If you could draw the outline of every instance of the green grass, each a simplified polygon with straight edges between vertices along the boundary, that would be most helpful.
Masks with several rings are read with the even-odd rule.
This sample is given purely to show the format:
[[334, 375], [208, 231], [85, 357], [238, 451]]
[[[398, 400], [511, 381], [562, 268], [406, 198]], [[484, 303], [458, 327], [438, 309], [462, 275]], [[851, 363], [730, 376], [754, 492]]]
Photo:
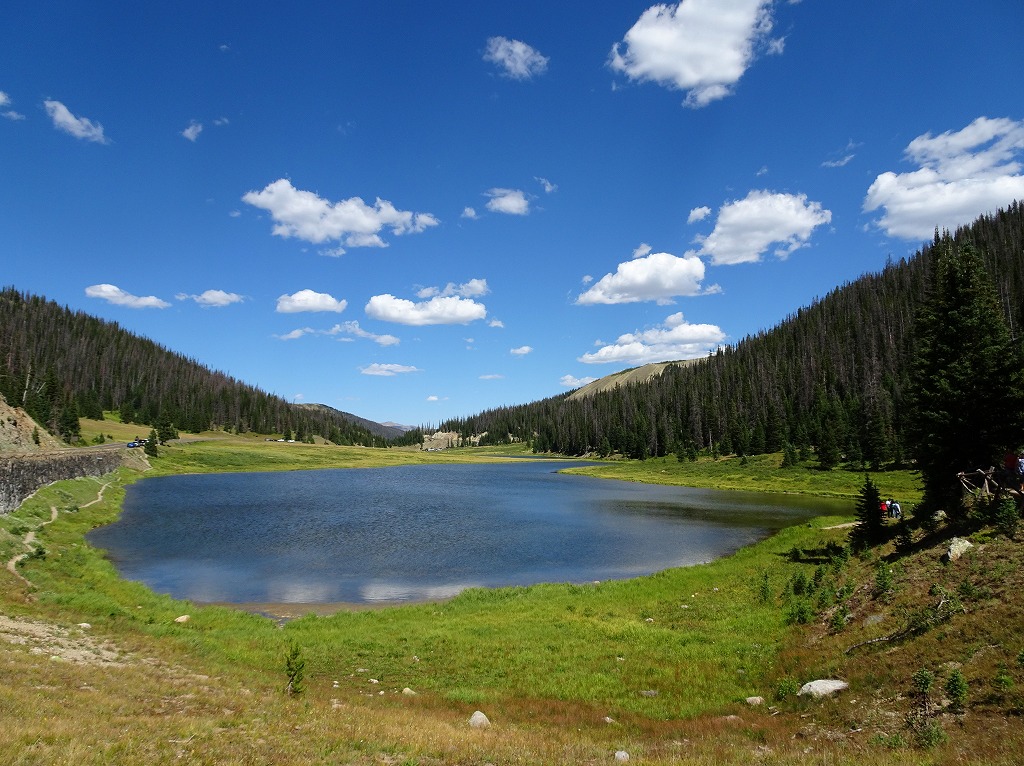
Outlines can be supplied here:
[[[809, 463], [786, 469], [780, 469], [781, 454], [750, 456], [744, 466], [742, 459], [734, 456], [716, 459], [704, 457], [695, 462], [681, 462], [674, 456], [637, 461], [608, 462], [600, 466], [570, 469], [570, 472], [605, 478], [652, 483], [725, 489], [807, 494], [823, 497], [856, 497], [864, 483], [864, 471], [840, 469], [824, 471]], [[870, 473], [883, 497], [896, 497], [905, 508], [921, 499], [920, 479], [918, 473], [904, 469]]]
[[[879, 567], [891, 548], [833, 567], [822, 554], [827, 543], [845, 543], [847, 529], [829, 529], [846, 518], [823, 518], [795, 526], [722, 560], [626, 581], [469, 590], [446, 602], [305, 617], [285, 623], [232, 609], [177, 601], [120, 578], [110, 562], [83, 541], [88, 530], [117, 518], [126, 485], [141, 475], [124, 469], [109, 477], [64, 482], [45, 488], [0, 522], [0, 553], [5, 561], [20, 550], [25, 531], [35, 530], [47, 554], [20, 567], [30, 587], [0, 569], [0, 614], [26, 616], [62, 627], [88, 622], [97, 641], [108, 641], [136, 659], [116, 671], [60, 662], [0, 642], [0, 718], [0, 763], [403, 763], [430, 764], [601, 763], [623, 748], [645, 763], [817, 763], [898, 764], [946, 762], [969, 741], [983, 763], [1013, 763], [1023, 739], [1012, 710], [1024, 689], [1017, 594], [1024, 591], [1019, 547], [986, 531], [974, 535], [980, 549], [957, 567], [941, 565], [937, 551], [922, 540], [906, 563], [895, 566], [889, 592], [873, 594]], [[454, 450], [437, 453], [212, 440], [171, 447], [154, 461], [154, 473], [359, 466], [497, 458], [506, 450]], [[793, 469], [793, 478], [771, 467], [771, 458], [680, 463], [673, 459], [600, 465], [599, 475], [693, 485], [853, 496], [864, 480], [860, 473]], [[972, 719], [943, 724], [957, 739], [930, 752], [918, 749], [905, 725], [908, 678], [923, 666], [944, 677], [949, 661], [963, 665]], [[847, 654], [852, 644], [894, 631], [920, 607], [934, 601], [933, 584], [961, 594], [971, 613], [910, 642]], [[791, 696], [775, 703], [779, 688], [831, 673], [850, 680], [856, 690], [838, 701], [812, 705]], [[298, 701], [284, 695], [286, 652], [294, 643], [303, 653], [307, 691]], [[913, 503], [913, 474], [873, 474], [883, 492]], [[474, 709], [483, 709], [496, 725], [488, 734], [470, 731], [464, 723]], [[789, 616], [801, 598], [810, 604], [810, 624], [790, 625]], [[762, 695], [781, 712], [748, 709], [742, 699]], [[814, 594], [792, 596], [796, 580], [819, 582]], [[840, 606], [851, 618], [845, 626], [830, 618]], [[740, 715], [740, 724], [720, 723], [728, 712]], [[986, 735], [992, 725], [1005, 726], [999, 738]], [[112, 482], [95, 504], [102, 482]], [[61, 512], [49, 525], [51, 505]]]

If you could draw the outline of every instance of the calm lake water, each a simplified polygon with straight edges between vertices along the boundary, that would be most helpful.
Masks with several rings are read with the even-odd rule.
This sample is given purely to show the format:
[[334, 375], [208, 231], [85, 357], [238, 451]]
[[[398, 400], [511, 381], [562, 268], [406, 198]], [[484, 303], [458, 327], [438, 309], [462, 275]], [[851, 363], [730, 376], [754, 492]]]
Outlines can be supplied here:
[[713, 560], [813, 515], [850, 512], [850, 503], [792, 496], [657, 486], [556, 474], [570, 463], [524, 460], [509, 464], [426, 466], [160, 477], [130, 485], [119, 521], [89, 533], [89, 542], [106, 551], [123, 576], [178, 598], [202, 602], [257, 603], [372, 603], [418, 601], [449, 597], [468, 587], [617, 579]]

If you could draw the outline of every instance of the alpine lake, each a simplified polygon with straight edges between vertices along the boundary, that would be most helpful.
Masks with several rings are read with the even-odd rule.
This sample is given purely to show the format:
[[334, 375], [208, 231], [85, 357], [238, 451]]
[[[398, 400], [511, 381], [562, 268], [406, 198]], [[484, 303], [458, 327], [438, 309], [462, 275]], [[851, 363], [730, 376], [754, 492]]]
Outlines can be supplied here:
[[581, 462], [522, 459], [509, 463], [188, 475], [144, 479], [129, 487], [119, 521], [88, 533], [89, 542], [105, 551], [123, 577], [142, 582], [155, 591], [198, 603], [383, 605], [446, 599], [467, 588], [527, 585], [543, 582], [587, 582], [635, 577], [670, 568], [708, 562], [814, 516], [850, 514], [852, 501], [774, 494], [659, 486], [556, 473]]

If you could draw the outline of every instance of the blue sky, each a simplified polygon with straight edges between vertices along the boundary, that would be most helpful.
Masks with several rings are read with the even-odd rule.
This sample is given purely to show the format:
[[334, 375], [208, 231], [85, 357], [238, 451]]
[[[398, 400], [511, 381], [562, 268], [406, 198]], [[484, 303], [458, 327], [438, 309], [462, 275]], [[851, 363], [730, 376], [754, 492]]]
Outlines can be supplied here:
[[837, 286], [916, 251], [937, 227], [951, 228], [1024, 197], [1023, 4], [1016, 0], [981, 2], [693, 0], [661, 6], [646, 2], [384, 3], [56, 3], [39, 0], [7, 4], [0, 36], [0, 282], [110, 320], [202, 363], [292, 400], [324, 403], [374, 420], [426, 425], [495, 406], [533, 401], [642, 362], [695, 357], [773, 325]]

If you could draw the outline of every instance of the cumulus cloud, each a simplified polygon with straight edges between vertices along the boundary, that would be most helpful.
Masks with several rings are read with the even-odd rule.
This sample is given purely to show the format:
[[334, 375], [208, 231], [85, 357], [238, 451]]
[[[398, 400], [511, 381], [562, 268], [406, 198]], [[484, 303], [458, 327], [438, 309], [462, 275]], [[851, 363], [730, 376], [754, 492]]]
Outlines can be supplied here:
[[478, 218], [478, 215], [475, 209], [469, 206], [465, 207], [461, 216], [463, 218], [474, 220]]
[[111, 304], [137, 309], [148, 308], [156, 308], [161, 309], [168, 308], [171, 304], [153, 296], [140, 297], [129, 293], [114, 285], [105, 283], [89, 286], [84, 290], [87, 297], [102, 299]]
[[546, 71], [549, 59], [541, 54], [531, 46], [519, 40], [513, 40], [500, 36], [488, 38], [486, 50], [483, 57], [486, 61], [496, 64], [501, 70], [502, 75], [516, 80], [528, 80]]
[[515, 215], [527, 215], [529, 211], [529, 201], [523, 191], [516, 189], [493, 188], [484, 193], [490, 198], [486, 205], [487, 209], [493, 212]]
[[638, 247], [633, 250], [632, 257], [635, 259], [647, 256], [653, 249], [649, 244], [645, 243], [641, 243]]
[[534, 350], [530, 345], [524, 345], [516, 348], [510, 349], [510, 353], [517, 356], [524, 356], [530, 354]]
[[107, 145], [110, 141], [104, 134], [104, 127], [99, 123], [95, 123], [87, 118], [74, 116], [63, 103], [53, 100], [45, 100], [44, 106], [53, 123], [54, 127], [77, 138]]
[[614, 304], [655, 301], [661, 304], [671, 303], [674, 297], [694, 296], [709, 292], [717, 292], [717, 286], [704, 291], [701, 285], [705, 272], [705, 265], [701, 259], [694, 255], [677, 256], [662, 252], [643, 256], [619, 264], [615, 273], [605, 275], [577, 298], [576, 304]]
[[216, 289], [211, 289], [197, 295], [193, 294], [178, 294], [175, 296], [177, 300], [193, 300], [198, 304], [205, 307], [221, 307], [236, 303], [244, 302], [244, 296]]
[[684, 0], [676, 4], [659, 4], [648, 8], [626, 34], [623, 41], [613, 46], [609, 61], [610, 68], [637, 82], [652, 81], [666, 87], [687, 92], [683, 105], [698, 108], [728, 96], [760, 50], [770, 53], [780, 53], [783, 45], [769, 39], [773, 24], [771, 14], [772, 0]]
[[718, 326], [707, 324], [691, 324], [685, 321], [682, 313], [675, 313], [666, 318], [662, 326], [619, 336], [614, 343], [608, 344], [598, 342], [599, 350], [579, 357], [578, 361], [589, 364], [617, 363], [622, 364], [640, 364], [698, 358], [706, 355], [722, 343], [726, 336]]
[[411, 366], [396, 364], [386, 364], [374, 363], [366, 367], [359, 368], [361, 373], [365, 375], [380, 376], [392, 376], [422, 371], [415, 366]]
[[484, 374], [479, 376], [479, 380], [497, 380], [504, 379], [505, 376], [500, 374]]
[[887, 172], [878, 176], [868, 189], [863, 205], [865, 213], [884, 208], [885, 212], [876, 223], [887, 235], [904, 239], [923, 239], [931, 237], [936, 227], [952, 230], [973, 220], [980, 215], [1006, 206], [1014, 200], [1024, 199], [1024, 177], [1021, 160], [1024, 149], [1024, 122], [1003, 118], [980, 117], [958, 132], [948, 131], [937, 136], [926, 133], [915, 138], [905, 150], [905, 158], [919, 167], [915, 170], [904, 173]]
[[496, 319], [492, 319], [488, 324], [489, 327], [496, 328], [504, 328], [504, 323], [500, 320]]
[[696, 207], [690, 210], [687, 221], [688, 224], [703, 220], [711, 213], [711, 209], [706, 206]]
[[0, 91], [0, 108], [8, 106], [13, 102], [10, 97], [5, 91]]
[[191, 120], [188, 126], [182, 131], [181, 135], [188, 140], [194, 143], [203, 129], [203, 125], [195, 120]]
[[598, 379], [598, 378], [589, 376], [580, 378], [567, 374], [562, 377], [559, 382], [561, 386], [568, 388], [578, 388], [588, 384]]
[[713, 265], [725, 265], [760, 261], [763, 254], [775, 245], [774, 254], [783, 259], [799, 248], [806, 246], [814, 229], [831, 221], [831, 212], [817, 202], [808, 202], [806, 196], [758, 190], [753, 190], [744, 199], [726, 203], [719, 211], [715, 227], [711, 234], [697, 240], [701, 246], [698, 254], [709, 256]]
[[486, 279], [474, 278], [465, 283], [457, 284], [450, 282], [443, 288], [433, 287], [424, 287], [417, 292], [417, 297], [424, 299], [438, 296], [447, 297], [452, 295], [467, 298], [484, 296], [490, 292]]
[[280, 313], [321, 312], [343, 312], [347, 306], [347, 300], [338, 300], [326, 293], [318, 293], [309, 289], [303, 289], [291, 295], [283, 294], [277, 300], [276, 311]]
[[368, 316], [379, 320], [414, 326], [453, 324], [466, 324], [486, 317], [486, 306], [471, 299], [454, 296], [435, 296], [426, 301], [418, 302], [398, 298], [390, 294], [372, 296], [364, 309]]
[[305, 327], [303, 328], [298, 328], [282, 335], [275, 335], [278, 339], [286, 341], [300, 338], [308, 334], [315, 334], [317, 331], [312, 328]]
[[259, 191], [249, 191], [241, 198], [246, 203], [269, 212], [275, 223], [272, 234], [285, 238], [295, 237], [314, 244], [320, 244], [327, 241], [338, 241], [349, 247], [387, 247], [379, 233], [386, 228], [396, 235], [422, 232], [430, 227], [438, 225], [439, 221], [429, 213], [417, 213], [399, 210], [390, 202], [377, 198], [373, 206], [368, 205], [358, 196], [332, 203], [311, 192], [296, 189], [288, 179], [279, 179]]

